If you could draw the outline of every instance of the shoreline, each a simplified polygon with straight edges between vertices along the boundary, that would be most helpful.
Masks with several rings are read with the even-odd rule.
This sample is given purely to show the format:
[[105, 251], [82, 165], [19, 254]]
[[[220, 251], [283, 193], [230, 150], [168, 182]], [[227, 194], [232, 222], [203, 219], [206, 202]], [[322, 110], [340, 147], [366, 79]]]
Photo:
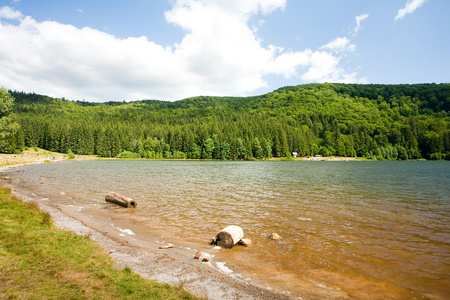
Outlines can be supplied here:
[[[214, 254], [208, 253], [206, 249], [196, 249], [175, 244], [173, 248], [167, 249], [158, 249], [165, 242], [159, 242], [157, 237], [148, 235], [148, 232], [140, 232], [133, 228], [134, 232], [129, 229], [122, 229], [120, 220], [114, 220], [114, 226], [106, 215], [90, 215], [88, 211], [72, 205], [61, 205], [52, 202], [48, 199], [27, 195], [27, 191], [18, 189], [10, 180], [4, 180], [10, 173], [13, 178], [14, 172], [20, 165], [0, 167], [2, 178], [1, 185], [10, 189], [13, 195], [25, 202], [34, 202], [44, 211], [51, 215], [54, 226], [83, 236], [87, 236], [99, 244], [114, 260], [118, 268], [128, 267], [141, 276], [159, 282], [182, 287], [196, 295], [212, 299], [296, 299], [287, 292], [277, 291], [269, 287], [264, 287], [248, 280], [240, 275], [233, 272], [222, 262], [216, 261]], [[199, 250], [202, 254], [200, 260], [194, 259], [195, 255]], [[211, 258], [209, 262], [202, 262], [203, 257]], [[34, 163], [43, 163], [43, 161]]]

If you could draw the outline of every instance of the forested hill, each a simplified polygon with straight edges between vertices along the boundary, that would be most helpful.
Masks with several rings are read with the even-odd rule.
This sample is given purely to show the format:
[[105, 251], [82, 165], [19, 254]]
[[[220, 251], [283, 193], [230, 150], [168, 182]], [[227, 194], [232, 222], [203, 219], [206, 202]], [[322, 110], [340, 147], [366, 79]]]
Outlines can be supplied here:
[[294, 151], [302, 156], [319, 155], [354, 156], [382, 159], [439, 159], [450, 158], [450, 84], [380, 85], [328, 84], [311, 84], [281, 88], [265, 95], [250, 97], [195, 97], [173, 102], [146, 100], [126, 103], [122, 102], [95, 103], [57, 99], [35, 94], [10, 92], [15, 99], [16, 117], [22, 129], [14, 141], [17, 147], [26, 146], [31, 147], [36, 146], [53, 151], [80, 154], [95, 154], [105, 157], [115, 157], [119, 154], [123, 157], [215, 159], [258, 159], [274, 157], [289, 157]]

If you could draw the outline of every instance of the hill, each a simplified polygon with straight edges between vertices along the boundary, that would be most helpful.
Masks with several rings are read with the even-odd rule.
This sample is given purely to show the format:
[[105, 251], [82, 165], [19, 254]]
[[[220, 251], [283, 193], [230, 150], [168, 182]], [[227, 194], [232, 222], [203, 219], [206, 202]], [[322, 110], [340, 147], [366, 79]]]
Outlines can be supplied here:
[[335, 84], [324, 83], [285, 87], [260, 96], [246, 97], [214, 97], [200, 96], [172, 102], [149, 100], [126, 102], [93, 103], [52, 98], [47, 96], [17, 92], [10, 92], [15, 99], [14, 110], [21, 129], [12, 142], [17, 149], [25, 146], [42, 148], [56, 152], [82, 154], [94, 154], [104, 157], [114, 157], [120, 154], [124, 157], [243, 160], [290, 156], [293, 151], [303, 156], [320, 154], [324, 156], [353, 156], [383, 159], [450, 159], [450, 84], [379, 85]]

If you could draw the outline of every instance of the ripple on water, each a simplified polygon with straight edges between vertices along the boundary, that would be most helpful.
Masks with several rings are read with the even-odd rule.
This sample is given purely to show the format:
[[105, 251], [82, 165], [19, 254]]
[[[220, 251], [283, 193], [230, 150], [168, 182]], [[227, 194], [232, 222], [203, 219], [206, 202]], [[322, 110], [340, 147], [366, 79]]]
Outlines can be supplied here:
[[[364, 297], [361, 291], [379, 298], [428, 295], [443, 299], [450, 295], [448, 275], [450, 271], [450, 164], [446, 162], [343, 162], [334, 163], [268, 162], [186, 162], [144, 161], [89, 161], [25, 166], [26, 171], [13, 175], [21, 178], [18, 185], [32, 190], [35, 196], [81, 207], [104, 203], [104, 195], [111, 190], [132, 198], [138, 202], [138, 208], [132, 212], [120, 209], [110, 209], [111, 214], [119, 213], [162, 233], [197, 241], [207, 241], [224, 227], [233, 224], [243, 227], [246, 236], [253, 240], [253, 246], [245, 249], [217, 250], [223, 258], [246, 268], [250, 275], [254, 272], [267, 279], [285, 283], [293, 289], [310, 284], [318, 289], [331, 289], [359, 298]], [[273, 231], [283, 236], [281, 241], [271, 241], [266, 238]]]

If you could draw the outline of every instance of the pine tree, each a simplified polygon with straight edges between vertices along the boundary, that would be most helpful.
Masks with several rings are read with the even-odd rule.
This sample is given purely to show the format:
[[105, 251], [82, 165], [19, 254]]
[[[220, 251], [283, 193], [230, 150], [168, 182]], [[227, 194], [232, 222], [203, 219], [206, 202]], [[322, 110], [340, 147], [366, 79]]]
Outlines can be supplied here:
[[16, 150], [20, 151], [23, 149], [18, 149], [19, 143], [16, 142], [17, 137], [16, 136], [20, 128], [19, 127], [18, 123], [14, 120], [12, 112], [13, 112], [14, 98], [4, 88], [0, 88], [0, 152], [12, 153]]

